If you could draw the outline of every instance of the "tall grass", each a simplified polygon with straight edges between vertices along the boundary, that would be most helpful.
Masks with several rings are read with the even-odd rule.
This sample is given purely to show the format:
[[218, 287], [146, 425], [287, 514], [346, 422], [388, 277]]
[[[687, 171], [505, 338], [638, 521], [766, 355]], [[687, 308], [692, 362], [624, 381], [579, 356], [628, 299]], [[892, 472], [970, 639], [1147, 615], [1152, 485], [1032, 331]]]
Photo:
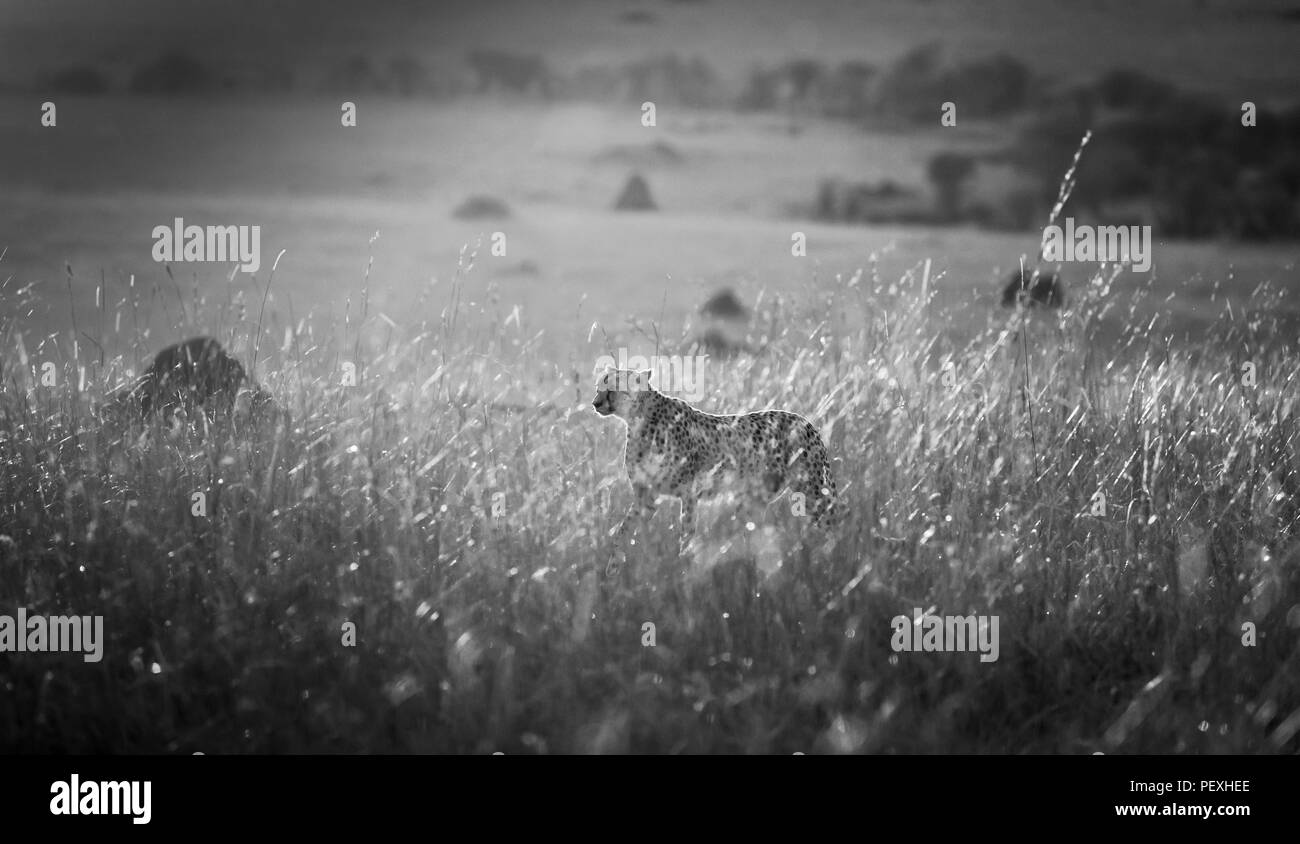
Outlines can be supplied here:
[[[1100, 275], [1061, 319], [1017, 314], [958, 344], [929, 315], [929, 284], [860, 274], [817, 289], [810, 300], [764, 298], [755, 325], [764, 354], [710, 365], [708, 410], [796, 409], [826, 432], [849, 519], [826, 536], [800, 526], [781, 501], [760, 512], [723, 502], [701, 512], [706, 534], [695, 557], [680, 558], [666, 505], [617, 577], [604, 578], [612, 528], [629, 503], [619, 426], [590, 412], [590, 370], [600, 350], [575, 328], [571, 361], [541, 363], [536, 334], [465, 298], [473, 273], [459, 273], [441, 314], [403, 324], [367, 315], [346, 329], [250, 316], [240, 303], [192, 303], [176, 334], [213, 330], [247, 361], [260, 343], [260, 375], [290, 413], [290, 424], [254, 432], [231, 420], [187, 426], [100, 426], [92, 409], [159, 340], [137, 330], [126, 353], [86, 367], [86, 345], [61, 336], [32, 344], [12, 318], [2, 328], [0, 431], [0, 613], [105, 615], [105, 659], [89, 665], [78, 655], [0, 654], [0, 748], [10, 751], [141, 752], [1297, 752], [1300, 740], [1300, 473], [1296, 405], [1300, 353], [1278, 323], [1280, 295], [1262, 287], [1191, 347], [1165, 341], [1166, 328]], [[890, 618], [916, 609], [1000, 617], [1001, 659], [985, 664], [973, 653], [893, 653]], [[42, 360], [58, 363], [58, 386], [40, 384]], [[359, 384], [342, 386], [342, 363], [355, 363]], [[1100, 343], [1101, 324], [1118, 327], [1118, 343]], [[207, 516], [190, 514], [196, 492], [206, 495]], [[1244, 362], [1256, 365], [1256, 386], [1242, 385]], [[1255, 624], [1256, 645], [1242, 645], [1244, 623]], [[344, 623], [356, 624], [356, 646], [344, 645]], [[655, 646], [643, 646], [643, 624], [655, 624]]]

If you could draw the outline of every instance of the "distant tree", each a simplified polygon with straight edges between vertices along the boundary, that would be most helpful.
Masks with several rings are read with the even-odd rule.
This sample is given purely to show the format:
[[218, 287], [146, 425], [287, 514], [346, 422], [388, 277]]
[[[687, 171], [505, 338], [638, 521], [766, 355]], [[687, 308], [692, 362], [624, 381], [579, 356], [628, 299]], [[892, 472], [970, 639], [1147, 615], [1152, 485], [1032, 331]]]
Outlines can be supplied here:
[[109, 82], [103, 73], [93, 67], [81, 65], [64, 68], [53, 75], [50, 81], [50, 88], [54, 93], [85, 95], [95, 95], [105, 93], [109, 90]]
[[765, 111], [774, 108], [777, 100], [777, 93], [778, 73], [768, 68], [755, 66], [750, 69], [746, 81], [745, 86], [737, 100], [736, 104], [739, 109], [749, 111]]
[[964, 184], [975, 172], [975, 161], [971, 155], [951, 152], [942, 152], [931, 158], [927, 168], [927, 175], [935, 189], [938, 211], [942, 219], [955, 220], [960, 214]]
[[[1025, 208], [1050, 209], [1056, 201], [1059, 185], [1088, 127], [1075, 116], [1077, 120], [1038, 119], [1028, 124], [1019, 134], [1013, 147], [1000, 153], [997, 158], [1016, 167], [1031, 177], [1036, 184], [1036, 195], [1031, 203], [1027, 197], [1019, 199], [1021, 206], [1012, 210], [1014, 218], [1019, 219]], [[1088, 148], [1099, 144], [1095, 138]], [[1088, 153], [1084, 153], [1084, 161], [1088, 161]]]
[[637, 103], [649, 100], [659, 103], [673, 103], [702, 107], [716, 105], [721, 101], [719, 80], [715, 71], [703, 58], [695, 57], [688, 61], [674, 54], [648, 57], [628, 64], [621, 69], [625, 81], [624, 94], [631, 101]]
[[659, 18], [655, 13], [644, 10], [633, 9], [625, 11], [618, 16], [621, 22], [633, 25], [653, 25], [659, 23]]
[[1221, 237], [1260, 239], [1300, 236], [1300, 108], [1282, 112], [1258, 111], [1256, 126], [1244, 131], [1235, 119], [1224, 119], [1234, 107], [1134, 71], [1113, 71], [1094, 84], [1091, 96], [1112, 113], [1101, 112], [1095, 121], [1085, 121], [1086, 110], [1055, 109], [1036, 113], [1036, 119], [1022, 130], [1015, 145], [998, 156], [1032, 176], [1042, 194], [1038, 204], [1052, 204], [1060, 181], [1086, 128], [1093, 128], [1093, 138], [1080, 163], [1071, 208], [1105, 209], [1110, 203], [1139, 203], [1155, 215], [1156, 223], [1167, 235], [1190, 238]]
[[1088, 147], [1080, 162], [1076, 175], [1075, 195], [1081, 199], [1087, 198], [1091, 202], [1129, 199], [1147, 195], [1151, 190], [1153, 179], [1153, 169], [1132, 147], [1109, 142], [1099, 135]]
[[1295, 238], [1300, 232], [1297, 222], [1297, 207], [1294, 197], [1288, 193], [1285, 187], [1265, 173], [1258, 171], [1243, 171], [1236, 180], [1231, 193], [1231, 216], [1228, 222], [1229, 234], [1245, 240], [1269, 240], [1279, 238]]
[[1229, 234], [1234, 202], [1231, 167], [1224, 168], [1224, 159], [1212, 150], [1199, 148], [1192, 150], [1157, 173], [1153, 192], [1157, 198], [1156, 211], [1160, 229], [1168, 235], [1190, 238], [1203, 238]]
[[558, 82], [557, 89], [560, 95], [572, 99], [609, 102], [625, 102], [630, 100], [630, 86], [621, 68], [605, 65], [596, 65], [583, 67]]
[[823, 179], [819, 184], [815, 212], [816, 218], [824, 220], [836, 220], [840, 218], [842, 204], [840, 200], [841, 187], [836, 181], [829, 179]]
[[826, 77], [826, 68], [821, 62], [811, 59], [798, 59], [790, 62], [786, 65], [783, 74], [790, 84], [792, 97], [798, 101], [804, 101], [812, 95], [816, 87]]
[[1020, 188], [1009, 193], [1005, 198], [1003, 205], [1007, 227], [1013, 230], [1024, 231], [1031, 230], [1046, 223], [1050, 207], [1039, 191], [1027, 188]]
[[904, 55], [887, 70], [881, 79], [877, 89], [876, 106], [881, 113], [916, 121], [934, 119], [941, 99], [940, 48], [939, 43], [927, 43], [913, 49]]
[[1028, 103], [1032, 79], [1031, 71], [1025, 64], [1012, 56], [1000, 54], [962, 64], [944, 74], [942, 84], [947, 98], [960, 103], [966, 113], [986, 118], [1001, 116], [1023, 110]]
[[743, 109], [770, 110], [779, 106], [800, 107], [817, 111], [822, 111], [821, 99], [830, 83], [827, 67], [820, 62], [810, 59], [795, 59], [773, 68], [756, 68], [750, 71], [746, 87], [739, 97], [738, 106]]
[[180, 95], [207, 93], [216, 87], [215, 79], [206, 67], [191, 55], [181, 52], [169, 52], [138, 68], [131, 77], [129, 88], [134, 93]]
[[1176, 86], [1139, 71], [1131, 69], [1118, 69], [1109, 72], [1098, 80], [1095, 87], [1102, 104], [1109, 108], [1119, 109], [1148, 110], [1158, 108], [1178, 93]]
[[843, 118], [863, 118], [869, 113], [871, 98], [871, 86], [877, 75], [877, 69], [871, 65], [863, 62], [850, 61], [840, 64], [826, 81], [823, 96], [823, 112], [829, 116]]
[[359, 93], [386, 93], [390, 87], [389, 80], [378, 69], [369, 56], [361, 54], [355, 54], [348, 57], [331, 69], [326, 85], [329, 90], [344, 95], [353, 95]]
[[394, 92], [402, 96], [407, 97], [427, 95], [432, 92], [434, 88], [430, 73], [426, 67], [415, 58], [404, 55], [393, 58], [389, 65], [388, 70]]
[[1039, 119], [1062, 121], [1072, 124], [1095, 125], [1099, 96], [1089, 84], [1059, 84], [1054, 86], [1050, 83], [1032, 86], [1027, 105]]
[[1300, 198], [1300, 149], [1291, 148], [1280, 154], [1270, 168], [1271, 177], [1274, 182], [1285, 189], [1293, 198]]
[[495, 50], [476, 50], [469, 55], [468, 62], [476, 76], [479, 92], [501, 90], [521, 94], [536, 92], [548, 97], [552, 89], [551, 73], [542, 57]]

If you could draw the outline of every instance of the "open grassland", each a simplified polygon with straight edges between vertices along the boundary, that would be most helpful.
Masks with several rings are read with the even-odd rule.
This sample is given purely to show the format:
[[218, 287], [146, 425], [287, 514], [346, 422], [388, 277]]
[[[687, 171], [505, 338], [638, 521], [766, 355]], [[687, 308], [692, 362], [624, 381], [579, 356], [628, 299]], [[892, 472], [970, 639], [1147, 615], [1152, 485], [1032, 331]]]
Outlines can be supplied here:
[[[189, 225], [260, 225], [265, 263], [255, 286], [244, 273], [228, 285], [224, 269], [179, 265], [174, 269], [185, 294], [259, 302], [270, 260], [284, 249], [268, 310], [341, 326], [363, 266], [367, 239], [376, 231], [370, 309], [403, 322], [433, 278], [442, 296], [462, 244], [507, 237], [506, 255], [481, 250], [465, 298], [479, 301], [490, 284], [533, 330], [547, 331], [538, 351], [548, 360], [566, 354], [574, 335], [598, 319], [614, 333], [628, 316], [652, 316], [675, 334], [714, 287], [731, 284], [750, 302], [758, 293], [804, 295], [808, 279], [831, 280], [862, 268], [889, 280], [930, 259], [935, 311], [965, 313], [943, 329], [978, 330], [1012, 267], [1038, 253], [1042, 232], [990, 232], [970, 228], [836, 225], [808, 219], [820, 179], [833, 175], [872, 181], [890, 177], [923, 188], [926, 159], [938, 149], [937, 132], [980, 134], [976, 128], [883, 134], [811, 119], [795, 137], [773, 116], [664, 111], [654, 135], [618, 108], [467, 101], [426, 108], [395, 102], [367, 103], [361, 124], [343, 132], [333, 103], [207, 102], [120, 97], [68, 102], [56, 135], [29, 119], [30, 102], [3, 94], [0, 110], [0, 184], [6, 186], [0, 204], [0, 278], [35, 284], [31, 308], [7, 311], [30, 336], [66, 332], [75, 317], [84, 328], [97, 320], [100, 279], [108, 306], [129, 295], [132, 274], [139, 290], [162, 289], [130, 316], [156, 337], [173, 338], [180, 307], [159, 265], [152, 260], [153, 229], [181, 217]], [[1223, 297], [1240, 297], [1264, 280], [1293, 286], [1297, 254], [1294, 244], [1243, 244], [1165, 240], [1153, 246], [1154, 268], [1149, 278], [1126, 272], [1113, 287], [1123, 295], [1155, 278], [1142, 318], [1170, 310], [1169, 331], [1197, 337], [1217, 316]], [[661, 210], [653, 214], [614, 213], [611, 206], [632, 169], [642, 171]], [[510, 211], [502, 219], [458, 219], [454, 209], [475, 194], [499, 199]], [[1060, 268], [1068, 285], [1082, 284], [1097, 265], [1073, 264]], [[794, 233], [807, 235], [807, 257], [791, 255]], [[69, 289], [65, 264], [79, 273]]]
[[[161, 340], [140, 338], [127, 359], [99, 356], [94, 325], [36, 343], [11, 319], [0, 332], [0, 613], [104, 615], [104, 661], [85, 664], [79, 655], [0, 654], [0, 747], [11, 751], [144, 752], [1296, 752], [1300, 725], [1300, 359], [1284, 296], [1263, 285], [1190, 347], [1166, 343], [1166, 325], [1096, 275], [1062, 318], [1013, 318], [959, 345], [935, 326], [925, 274], [847, 276], [812, 299], [763, 298], [753, 326], [763, 354], [708, 363], [707, 410], [782, 407], [809, 415], [828, 439], [849, 519], [827, 535], [804, 529], [779, 501], [762, 513], [716, 504], [702, 513], [705, 535], [692, 556], [679, 557], [668, 504], [617, 576], [604, 577], [611, 528], [628, 504], [618, 425], [590, 411], [592, 364], [606, 350], [598, 332], [572, 336], [568, 358], [543, 357], [505, 308], [464, 298], [468, 271], [403, 323], [353, 307], [347, 324], [321, 326], [192, 300], [176, 333], [214, 332], [257, 371], [289, 412], [289, 424], [253, 432], [236, 419], [189, 426], [99, 427], [91, 407]], [[893, 653], [889, 619], [916, 609], [1000, 617], [1000, 659], [984, 664], [975, 653]], [[1094, 340], [1103, 319], [1120, 324], [1118, 344]], [[57, 386], [40, 384], [42, 362], [56, 361]], [[357, 386], [341, 384], [345, 363], [356, 365]], [[655, 645], [643, 646], [643, 624], [655, 624]], [[344, 624], [356, 624], [356, 646], [344, 644]], [[206, 515], [194, 516], [194, 493], [203, 493]]]

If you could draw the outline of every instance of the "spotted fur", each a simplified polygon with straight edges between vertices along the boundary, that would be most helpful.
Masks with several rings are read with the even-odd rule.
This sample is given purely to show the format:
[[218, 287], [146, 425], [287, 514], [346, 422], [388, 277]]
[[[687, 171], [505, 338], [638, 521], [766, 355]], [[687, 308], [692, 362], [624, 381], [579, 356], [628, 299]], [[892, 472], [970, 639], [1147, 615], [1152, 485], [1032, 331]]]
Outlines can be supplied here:
[[[728, 415], [709, 414], [661, 393], [649, 386], [650, 372], [609, 369], [599, 378], [593, 406], [600, 415], [618, 415], [627, 425], [625, 466], [636, 500], [628, 515], [652, 516], [659, 495], [680, 498], [683, 542], [693, 531], [697, 498], [717, 492], [721, 478], [731, 475], [745, 487], [774, 496], [784, 489], [804, 495], [805, 513], [820, 527], [834, 519], [836, 489], [826, 448], [816, 427], [797, 413], [775, 410]], [[618, 532], [626, 531], [627, 518]]]

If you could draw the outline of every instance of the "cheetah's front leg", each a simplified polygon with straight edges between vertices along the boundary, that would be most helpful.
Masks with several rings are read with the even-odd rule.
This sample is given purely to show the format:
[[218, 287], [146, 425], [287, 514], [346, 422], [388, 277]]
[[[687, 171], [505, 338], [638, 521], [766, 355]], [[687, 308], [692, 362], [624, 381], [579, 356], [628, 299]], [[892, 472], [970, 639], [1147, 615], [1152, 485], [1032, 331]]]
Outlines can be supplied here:
[[643, 525], [649, 521], [655, 510], [656, 497], [648, 486], [633, 484], [634, 500], [621, 522], [611, 532], [614, 544], [614, 553], [606, 566], [606, 576], [611, 577], [616, 576], [621, 566], [621, 561], [626, 559], [625, 541], [634, 521]]
[[613, 532], [616, 544], [621, 545], [631, 527], [633, 521], [643, 524], [648, 522], [652, 518], [656, 508], [656, 497], [648, 486], [633, 484], [634, 500], [623, 519]]

